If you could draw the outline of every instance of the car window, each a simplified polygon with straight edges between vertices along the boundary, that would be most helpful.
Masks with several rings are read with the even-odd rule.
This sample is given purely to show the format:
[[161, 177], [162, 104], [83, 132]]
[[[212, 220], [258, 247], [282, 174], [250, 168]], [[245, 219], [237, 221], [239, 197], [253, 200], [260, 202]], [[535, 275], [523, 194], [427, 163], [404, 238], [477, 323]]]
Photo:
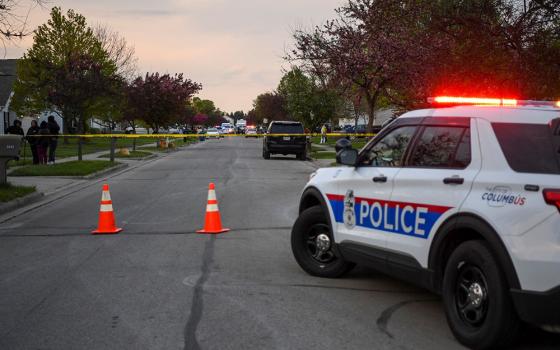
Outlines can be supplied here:
[[304, 130], [302, 124], [296, 124], [298, 123], [291, 124], [287, 124], [273, 123], [270, 128], [270, 133], [275, 134], [300, 134], [304, 132]]
[[525, 173], [560, 174], [560, 148], [558, 145], [558, 140], [559, 136], [554, 128], [558, 126], [551, 122], [551, 125], [543, 124], [501, 123], [493, 123], [492, 125], [501, 148], [510, 167], [515, 171]]
[[412, 150], [410, 160], [408, 165], [419, 167], [448, 168], [463, 168], [467, 167], [471, 160], [470, 128], [464, 127], [436, 126], [429, 126], [424, 128], [421, 135]]
[[415, 132], [417, 127], [415, 126], [403, 126], [392, 131], [363, 151], [360, 165], [365, 166], [390, 167], [399, 167], [403, 165], [403, 160], [407, 147]]

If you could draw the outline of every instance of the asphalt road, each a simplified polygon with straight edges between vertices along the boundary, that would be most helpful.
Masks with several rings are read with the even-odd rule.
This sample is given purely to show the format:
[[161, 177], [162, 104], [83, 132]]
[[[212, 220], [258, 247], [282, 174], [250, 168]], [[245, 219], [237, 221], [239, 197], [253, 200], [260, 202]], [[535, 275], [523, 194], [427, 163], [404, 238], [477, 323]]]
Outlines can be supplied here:
[[[0, 219], [0, 349], [461, 349], [448, 329], [440, 300], [434, 295], [373, 271], [357, 268], [343, 279], [331, 280], [310, 277], [301, 270], [292, 257], [289, 244], [289, 232], [296, 217], [299, 194], [313, 168], [310, 163], [286, 157], [263, 160], [261, 156], [261, 140], [237, 138], [207, 141], [109, 177], [108, 181], [118, 222], [125, 231], [117, 236], [93, 236], [88, 234], [96, 225], [102, 182], [94, 182], [68, 192], [58, 199], [9, 220]], [[219, 236], [198, 235], [193, 231], [202, 228], [208, 185], [215, 181], [223, 223], [233, 231]], [[528, 330], [523, 335], [518, 349], [558, 349], [560, 337], [536, 330]]]

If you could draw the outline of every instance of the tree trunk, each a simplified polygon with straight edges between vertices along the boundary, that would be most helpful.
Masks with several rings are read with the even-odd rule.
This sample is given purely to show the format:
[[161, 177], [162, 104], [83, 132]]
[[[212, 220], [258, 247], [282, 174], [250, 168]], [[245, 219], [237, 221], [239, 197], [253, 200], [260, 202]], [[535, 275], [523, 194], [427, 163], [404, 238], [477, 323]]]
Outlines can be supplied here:
[[[83, 142], [82, 137], [78, 137], [78, 161], [82, 161], [83, 159], [82, 144]], [[84, 129], [83, 124], [80, 118], [78, 118], [78, 134], [81, 135], [83, 134], [85, 127]]]
[[[67, 118], [63, 117], [62, 120], [62, 127], [63, 133], [64, 135], [68, 135], [69, 133], [69, 120], [68, 122]], [[63, 143], [67, 145], [69, 144], [69, 138], [66, 136], [63, 137]]]
[[115, 137], [111, 137], [110, 154], [110, 161], [113, 162], [115, 161], [115, 153], [116, 143], [116, 139]]
[[372, 133], [373, 131], [373, 124], [375, 120], [375, 110], [377, 99], [378, 94], [376, 93], [372, 96], [368, 91], [366, 94], [366, 98], [368, 105], [368, 117], [369, 115], [367, 126], [367, 133]]

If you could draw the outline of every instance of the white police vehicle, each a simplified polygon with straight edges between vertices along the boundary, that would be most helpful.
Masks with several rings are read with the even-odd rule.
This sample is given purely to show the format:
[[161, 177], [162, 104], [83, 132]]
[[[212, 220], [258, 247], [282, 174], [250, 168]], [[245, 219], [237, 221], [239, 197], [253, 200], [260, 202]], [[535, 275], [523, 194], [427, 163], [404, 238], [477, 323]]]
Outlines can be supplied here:
[[506, 346], [513, 341], [523, 321], [551, 330], [560, 330], [560, 105], [547, 102], [440, 97], [435, 102], [446, 103], [445, 107], [413, 111], [403, 115], [385, 128], [360, 151], [345, 147], [336, 154], [338, 163], [349, 166], [320, 169], [313, 174], [302, 195], [298, 218], [293, 227], [291, 241], [293, 253], [300, 266], [310, 274], [323, 277], [338, 277], [351, 269], [355, 263], [361, 263], [431, 290], [442, 295], [447, 319], [453, 333], [461, 343], [471, 348], [484, 349]]

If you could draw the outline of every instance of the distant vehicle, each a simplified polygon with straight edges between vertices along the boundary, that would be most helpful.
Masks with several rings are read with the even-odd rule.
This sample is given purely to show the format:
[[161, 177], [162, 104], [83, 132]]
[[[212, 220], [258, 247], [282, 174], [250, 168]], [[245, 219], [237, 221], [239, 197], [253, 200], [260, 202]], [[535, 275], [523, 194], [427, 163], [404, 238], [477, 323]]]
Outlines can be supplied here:
[[211, 138], [219, 139], [221, 137], [220, 133], [217, 128], [208, 128], [206, 132], [206, 138], [210, 139]]
[[148, 134], [148, 130], [145, 128], [141, 127], [137, 127], [134, 129], [130, 126], [125, 129], [125, 134]]
[[222, 123], [221, 126], [222, 129], [224, 134], [234, 134], [235, 132], [234, 126], [230, 123], [226, 122], [227, 123]]
[[248, 126], [245, 131], [245, 138], [252, 137], [258, 138], [258, 136], [257, 129], [253, 126]]
[[270, 159], [270, 154], [284, 154], [282, 155], [294, 154], [301, 160], [306, 160], [307, 155], [306, 151], [307, 139], [304, 133], [304, 127], [300, 122], [284, 121], [273, 121], [270, 125], [267, 134], [290, 134], [290, 136], [273, 136], [265, 135], [263, 143], [263, 159]]

